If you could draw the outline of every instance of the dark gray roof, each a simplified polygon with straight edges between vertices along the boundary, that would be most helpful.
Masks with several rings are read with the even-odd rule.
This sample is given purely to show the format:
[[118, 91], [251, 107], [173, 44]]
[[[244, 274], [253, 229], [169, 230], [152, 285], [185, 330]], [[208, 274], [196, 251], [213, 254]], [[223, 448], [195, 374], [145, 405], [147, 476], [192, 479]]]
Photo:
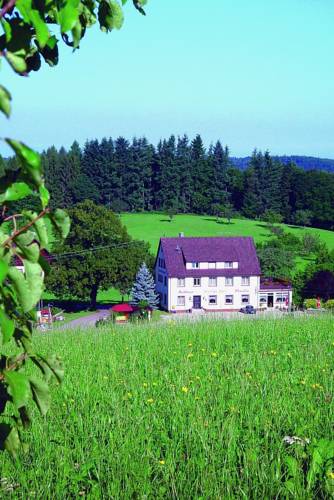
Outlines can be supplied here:
[[[163, 250], [167, 272], [170, 277], [196, 277], [207, 276], [211, 277], [226, 276], [257, 276], [261, 274], [260, 266], [257, 256], [253, 238], [249, 237], [180, 237], [176, 238], [161, 238], [160, 243]], [[239, 262], [239, 269], [186, 269], [186, 262], [225, 262], [228, 261]]]

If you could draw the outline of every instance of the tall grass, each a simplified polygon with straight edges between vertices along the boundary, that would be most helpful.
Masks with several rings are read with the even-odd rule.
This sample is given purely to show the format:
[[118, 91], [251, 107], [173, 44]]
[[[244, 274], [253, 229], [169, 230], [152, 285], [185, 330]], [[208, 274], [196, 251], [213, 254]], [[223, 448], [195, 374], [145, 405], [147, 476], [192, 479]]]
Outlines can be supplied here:
[[[147, 326], [118, 327], [113, 330], [65, 331], [36, 335], [36, 342], [42, 352], [56, 352], [61, 354], [66, 368], [66, 377], [62, 387], [53, 389], [53, 407], [46, 420], [36, 416], [29, 442], [29, 452], [14, 463], [6, 454], [1, 456], [1, 489], [17, 498], [76, 498], [80, 496], [91, 498], [273, 498], [286, 496], [286, 457], [294, 453], [294, 447], [282, 443], [285, 435], [310, 439], [312, 443], [323, 437], [330, 438], [333, 434], [333, 372], [334, 336], [332, 316], [322, 318], [201, 322], [190, 324], [172, 322]], [[301, 486], [300, 499], [308, 496]], [[320, 482], [316, 494], [322, 495], [322, 486]]]

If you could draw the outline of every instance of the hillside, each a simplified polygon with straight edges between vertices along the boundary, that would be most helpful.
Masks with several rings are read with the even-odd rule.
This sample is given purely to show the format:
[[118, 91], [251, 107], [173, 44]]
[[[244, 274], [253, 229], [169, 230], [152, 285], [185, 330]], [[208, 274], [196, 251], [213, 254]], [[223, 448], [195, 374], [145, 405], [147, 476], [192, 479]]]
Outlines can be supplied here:
[[[160, 237], [164, 236], [171, 237], [176, 237], [181, 231], [186, 236], [253, 236], [256, 242], [260, 242], [269, 238], [271, 234], [264, 223], [259, 221], [246, 219], [233, 219], [231, 225], [224, 222], [217, 223], [215, 217], [196, 215], [177, 215], [171, 223], [167, 216], [163, 214], [152, 213], [144, 214], [131, 214], [127, 213], [121, 215], [121, 220], [126, 226], [131, 236], [137, 239], [141, 239], [149, 242], [151, 246], [151, 252], [156, 252]], [[282, 224], [281, 226], [287, 231], [291, 232], [299, 237], [304, 231], [314, 234], [318, 234], [322, 240], [327, 244], [330, 249], [334, 248], [334, 232], [312, 228], [304, 228]]]
[[[292, 155], [290, 156], [286, 155], [281, 156], [273, 156], [273, 158], [285, 164], [292, 162], [298, 166], [306, 171], [311, 170], [320, 170], [328, 172], [334, 172], [334, 159], [319, 158], [310, 156], [298, 156]], [[235, 157], [231, 157], [232, 164], [242, 170], [246, 169], [251, 158], [252, 157], [247, 156], [242, 158]]]

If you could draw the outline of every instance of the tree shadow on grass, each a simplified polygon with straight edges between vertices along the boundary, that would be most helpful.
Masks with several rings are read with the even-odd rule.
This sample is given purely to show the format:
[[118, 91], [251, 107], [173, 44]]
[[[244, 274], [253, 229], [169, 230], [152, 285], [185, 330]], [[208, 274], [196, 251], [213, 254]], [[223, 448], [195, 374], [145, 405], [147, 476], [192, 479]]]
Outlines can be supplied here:
[[159, 222], [167, 222], [171, 223], [172, 221], [168, 219], [160, 219]]
[[[63, 310], [67, 313], [79, 312], [84, 311], [89, 311], [91, 310], [89, 301], [71, 300], [54, 299], [50, 300], [43, 300], [43, 307], [55, 307]], [[103, 301], [98, 301], [96, 309], [107, 309], [111, 307], [118, 302], [107, 300]]]
[[225, 225], [230, 226], [236, 224], [233, 222], [229, 222], [222, 220], [217, 221], [215, 218], [202, 218], [202, 220], [203, 220], [216, 223], [218, 225]]

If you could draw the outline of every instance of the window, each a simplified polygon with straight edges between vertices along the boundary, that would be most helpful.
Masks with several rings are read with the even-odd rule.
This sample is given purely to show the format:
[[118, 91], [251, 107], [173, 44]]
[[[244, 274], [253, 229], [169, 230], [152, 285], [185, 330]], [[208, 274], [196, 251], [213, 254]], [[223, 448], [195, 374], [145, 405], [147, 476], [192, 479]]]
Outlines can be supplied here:
[[201, 279], [199, 278], [194, 278], [193, 283], [194, 286], [200, 286], [201, 284]]
[[209, 286], [213, 286], [216, 287], [217, 285], [217, 278], [213, 277], [209, 277]]
[[225, 285], [228, 286], [233, 286], [233, 277], [226, 277], [225, 280]]
[[224, 262], [224, 268], [233, 268], [233, 262], [229, 261], [228, 262]]
[[167, 278], [165, 275], [164, 280], [164, 285], [167, 286]]
[[163, 277], [160, 273], [158, 276], [158, 281], [161, 283], [163, 283]]
[[185, 285], [185, 279], [183, 278], [178, 278], [177, 281], [177, 286], [180, 287], [184, 287]]
[[249, 295], [243, 295], [242, 294], [241, 299], [242, 304], [249, 304]]
[[249, 277], [241, 277], [241, 285], [249, 286], [250, 282], [250, 281]]
[[199, 267], [199, 262], [192, 262], [192, 268], [194, 269], [198, 269]]
[[180, 306], [185, 306], [185, 296], [177, 296], [177, 305]]
[[158, 263], [159, 261], [159, 267], [161, 268], [165, 268], [165, 263], [164, 259], [160, 258], [159, 257]]
[[210, 295], [209, 298], [209, 304], [212, 305], [216, 305], [217, 303], [217, 296], [215, 295]]
[[276, 301], [278, 303], [285, 303], [288, 298], [288, 296], [286, 295], [277, 294]]
[[215, 269], [216, 267], [216, 262], [209, 262], [208, 265], [209, 269]]
[[233, 304], [233, 295], [226, 295], [225, 298], [225, 304], [229, 304], [229, 305]]
[[267, 302], [267, 296], [260, 296], [260, 304], [266, 304]]
[[167, 304], [167, 296], [168, 295], [164, 294], [164, 303]]

